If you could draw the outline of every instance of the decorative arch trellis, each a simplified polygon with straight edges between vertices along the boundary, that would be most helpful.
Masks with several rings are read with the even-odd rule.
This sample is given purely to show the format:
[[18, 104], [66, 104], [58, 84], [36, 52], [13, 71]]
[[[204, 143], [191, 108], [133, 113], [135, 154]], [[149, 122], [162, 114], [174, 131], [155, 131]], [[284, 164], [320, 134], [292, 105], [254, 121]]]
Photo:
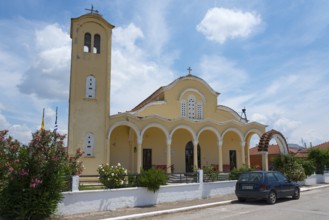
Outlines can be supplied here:
[[273, 138], [275, 139], [279, 147], [280, 151], [281, 154], [285, 154], [285, 155], [289, 154], [289, 150], [287, 142], [284, 136], [280, 132], [273, 129], [269, 131], [264, 133], [261, 137], [258, 146], [258, 153], [259, 151], [262, 155], [262, 160], [263, 168], [264, 170], [268, 170], [268, 148], [270, 140]]

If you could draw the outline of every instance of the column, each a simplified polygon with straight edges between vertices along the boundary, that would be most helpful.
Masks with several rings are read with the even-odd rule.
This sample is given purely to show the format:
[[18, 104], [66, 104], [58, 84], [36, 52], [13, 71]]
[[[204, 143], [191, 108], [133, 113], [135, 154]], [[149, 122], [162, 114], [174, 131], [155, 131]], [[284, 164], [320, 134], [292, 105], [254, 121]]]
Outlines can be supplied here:
[[137, 165], [136, 170], [137, 168], [137, 173], [141, 173], [140, 172], [142, 168], [142, 140], [138, 140], [137, 151]]
[[110, 139], [106, 139], [106, 146], [104, 147], [106, 147], [105, 151], [104, 151], [106, 155], [105, 154], [106, 159], [106, 163], [110, 164], [110, 155], [111, 151], [110, 146]]
[[171, 140], [168, 139], [167, 142], [167, 153], [166, 158], [167, 156], [166, 160], [167, 164], [167, 173], [171, 173]]
[[260, 151], [262, 152], [258, 152], [262, 155], [262, 170], [267, 171], [268, 171], [268, 152], [266, 151]]
[[194, 163], [193, 161], [194, 167], [195, 168], [199, 169], [198, 164], [198, 153], [197, 149], [198, 143], [199, 142], [195, 141], [193, 143], [194, 146], [193, 153], [194, 158], [193, 159]]
[[249, 169], [250, 167], [250, 157], [249, 146], [250, 142], [248, 142], [246, 148], [244, 149], [247, 149], [246, 155], [247, 165]]
[[246, 165], [245, 158], [245, 141], [241, 141], [240, 145], [241, 143], [241, 158], [242, 160], [241, 159], [242, 165], [240, 166], [245, 165]]
[[223, 155], [222, 151], [222, 147], [223, 141], [219, 141], [218, 144], [218, 170], [219, 172], [223, 172], [223, 160], [222, 155]]

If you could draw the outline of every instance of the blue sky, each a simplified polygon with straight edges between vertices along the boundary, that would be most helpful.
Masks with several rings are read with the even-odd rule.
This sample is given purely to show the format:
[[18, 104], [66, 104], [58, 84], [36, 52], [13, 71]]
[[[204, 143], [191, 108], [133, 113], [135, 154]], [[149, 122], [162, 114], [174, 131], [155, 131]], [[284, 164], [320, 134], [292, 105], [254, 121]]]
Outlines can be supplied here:
[[314, 145], [329, 141], [329, 12], [329, 0], [316, 0], [312, 1], [300, 0], [289, 1], [283, 0], [270, 1], [260, 0], [142, 0], [58, 0], [54, 1], [40, 0], [12, 0], [0, 2], [0, 77], [0, 129], [8, 129], [11, 135], [25, 143], [29, 141], [33, 132], [40, 127], [42, 111], [45, 107], [45, 127], [51, 130], [54, 126], [56, 105], [58, 109], [58, 124], [60, 133], [67, 133], [67, 126], [71, 41], [69, 35], [70, 19], [86, 13], [85, 8], [90, 8], [91, 4], [112, 24], [116, 26], [113, 33], [112, 64], [111, 114], [131, 109], [161, 86], [167, 85], [178, 77], [186, 75], [188, 66], [192, 67], [192, 73], [204, 79], [219, 93], [218, 103], [232, 108], [240, 113], [242, 108], [246, 106], [248, 119], [268, 125], [268, 130], [275, 129], [283, 133], [289, 143], [302, 144], [301, 140]]

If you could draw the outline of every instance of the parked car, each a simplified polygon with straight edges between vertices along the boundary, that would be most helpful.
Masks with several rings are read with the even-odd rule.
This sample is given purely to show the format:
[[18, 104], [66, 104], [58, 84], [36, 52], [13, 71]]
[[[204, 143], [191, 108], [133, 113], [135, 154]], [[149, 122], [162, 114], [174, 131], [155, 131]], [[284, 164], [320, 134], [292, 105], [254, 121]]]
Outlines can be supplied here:
[[267, 203], [272, 204], [276, 202], [278, 198], [281, 198], [290, 196], [294, 199], [300, 199], [300, 188], [298, 184], [291, 181], [281, 173], [277, 171], [250, 171], [241, 174], [236, 184], [235, 193], [239, 201], [243, 202], [247, 199], [266, 199]]

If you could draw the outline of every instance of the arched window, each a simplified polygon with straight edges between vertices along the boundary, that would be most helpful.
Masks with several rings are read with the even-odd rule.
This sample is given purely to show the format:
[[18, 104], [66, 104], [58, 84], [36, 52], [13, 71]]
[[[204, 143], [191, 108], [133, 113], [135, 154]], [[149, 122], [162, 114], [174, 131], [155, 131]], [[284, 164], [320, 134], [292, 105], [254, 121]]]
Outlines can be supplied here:
[[101, 54], [100, 53], [100, 44], [101, 38], [99, 34], [95, 34], [94, 37], [94, 44], [93, 53]]
[[181, 117], [186, 117], [186, 100], [181, 100], [180, 104], [181, 102]]
[[92, 133], [88, 133], [85, 135], [84, 146], [85, 157], [93, 157], [94, 155], [94, 135]]
[[91, 99], [95, 98], [96, 93], [95, 89], [96, 91], [96, 80], [94, 76], [90, 75], [86, 78], [86, 98], [91, 98]]
[[201, 102], [198, 102], [197, 105], [197, 119], [203, 119], [203, 106]]
[[188, 118], [190, 119], [194, 119], [195, 117], [195, 97], [191, 95], [191, 96], [188, 97]]
[[89, 33], [85, 33], [84, 38], [84, 49], [83, 47], [84, 52], [88, 52], [88, 54], [91, 50], [91, 34]]

